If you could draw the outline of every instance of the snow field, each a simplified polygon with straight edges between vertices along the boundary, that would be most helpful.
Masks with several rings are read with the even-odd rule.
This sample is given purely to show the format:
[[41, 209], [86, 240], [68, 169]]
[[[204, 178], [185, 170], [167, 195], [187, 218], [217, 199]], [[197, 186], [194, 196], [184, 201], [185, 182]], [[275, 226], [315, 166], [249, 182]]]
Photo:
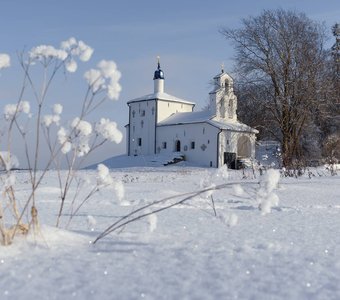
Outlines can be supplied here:
[[[58, 206], [58, 194], [56, 173], [50, 171], [38, 193], [38, 207], [42, 231], [35, 237], [19, 238], [9, 247], [0, 247], [0, 299], [340, 299], [340, 217], [340, 176], [305, 178], [281, 178], [277, 187], [272, 190], [279, 198], [278, 206], [272, 206], [270, 212], [264, 215], [258, 208], [258, 192], [261, 187], [258, 179], [243, 179], [240, 172], [223, 170], [219, 173], [212, 169], [167, 167], [163, 168], [140, 168], [111, 170], [112, 180], [123, 181], [125, 190], [123, 206], [112, 189], [103, 189], [86, 203], [72, 221], [68, 230], [54, 228]], [[159, 213], [154, 219], [145, 219], [129, 224], [119, 233], [113, 233], [92, 245], [96, 236], [120, 217], [149, 202], [185, 192], [196, 191], [212, 182], [217, 185], [231, 181], [230, 186], [212, 193], [218, 217], [214, 216], [210, 197], [198, 196], [182, 205]], [[17, 173], [18, 197], [27, 193], [27, 173]], [[97, 173], [93, 171], [82, 171], [81, 176], [87, 180], [88, 188], [97, 181]], [[64, 227], [69, 219], [66, 209], [61, 223]], [[85, 186], [82, 192], [86, 194]]]

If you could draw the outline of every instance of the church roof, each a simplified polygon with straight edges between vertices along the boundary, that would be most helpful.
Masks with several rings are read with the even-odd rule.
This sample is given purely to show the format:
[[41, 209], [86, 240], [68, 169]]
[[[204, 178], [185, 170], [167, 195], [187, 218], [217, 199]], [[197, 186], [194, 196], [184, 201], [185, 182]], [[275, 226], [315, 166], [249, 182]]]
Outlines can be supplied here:
[[220, 72], [220, 73], [213, 77], [213, 79], [217, 79], [221, 77], [225, 74], [223, 70]]
[[131, 100], [126, 103], [130, 104], [129, 103], [144, 101], [153, 100], [163, 100], [167, 101], [176, 102], [187, 104], [195, 105], [195, 103], [182, 99], [176, 97], [166, 93], [162, 92], [157, 92], [159, 93], [154, 93], [142, 96]]
[[219, 128], [219, 129], [235, 131], [241, 131], [245, 132], [258, 133], [258, 130], [255, 129], [243, 123], [237, 121], [229, 122], [223, 122], [215, 120], [209, 120], [207, 123]]
[[203, 110], [205, 111], [192, 112], [176, 113], [172, 115], [158, 124], [158, 126], [180, 125], [184, 124], [203, 123], [207, 123], [222, 130], [241, 131], [245, 132], [258, 133], [257, 130], [247, 125], [237, 121], [225, 122], [222, 120], [218, 120], [214, 119], [215, 115], [208, 110]]
[[186, 124], [193, 123], [201, 123], [211, 119], [215, 116], [208, 110], [205, 111], [191, 112], [183, 112], [175, 113], [166, 119], [159, 123], [158, 124], [159, 126], [172, 125]]

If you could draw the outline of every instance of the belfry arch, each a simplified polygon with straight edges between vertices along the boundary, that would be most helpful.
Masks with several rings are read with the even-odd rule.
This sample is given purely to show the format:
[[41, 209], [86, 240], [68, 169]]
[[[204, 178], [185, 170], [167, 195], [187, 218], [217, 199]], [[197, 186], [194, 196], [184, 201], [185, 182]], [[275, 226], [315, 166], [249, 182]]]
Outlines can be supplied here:
[[251, 156], [252, 152], [252, 149], [250, 137], [246, 135], [242, 135], [238, 138], [237, 145], [237, 153], [238, 157], [253, 157]]

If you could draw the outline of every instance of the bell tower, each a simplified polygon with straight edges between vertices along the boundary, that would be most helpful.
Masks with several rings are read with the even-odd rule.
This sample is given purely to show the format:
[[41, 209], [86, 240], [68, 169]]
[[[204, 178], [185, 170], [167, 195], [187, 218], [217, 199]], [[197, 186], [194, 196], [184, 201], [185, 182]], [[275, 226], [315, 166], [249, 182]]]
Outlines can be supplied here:
[[222, 65], [221, 69], [221, 73], [217, 75], [213, 78], [214, 89], [209, 93], [210, 99], [209, 108], [217, 120], [220, 119], [226, 121], [237, 121], [237, 116], [236, 112], [237, 108], [237, 98], [234, 93], [233, 86], [233, 80], [230, 75], [224, 72], [224, 66]]

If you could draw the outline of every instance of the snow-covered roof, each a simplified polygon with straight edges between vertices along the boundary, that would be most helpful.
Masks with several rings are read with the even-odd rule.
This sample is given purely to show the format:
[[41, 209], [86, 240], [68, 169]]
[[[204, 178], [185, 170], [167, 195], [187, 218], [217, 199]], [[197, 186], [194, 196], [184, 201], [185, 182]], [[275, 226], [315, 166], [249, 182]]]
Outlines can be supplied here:
[[220, 73], [213, 77], [213, 79], [216, 79], [221, 77], [225, 74], [224, 71], [221, 71]]
[[223, 130], [242, 131], [255, 133], [259, 133], [257, 130], [247, 125], [237, 121], [233, 121], [227, 122], [222, 120], [218, 120], [214, 119], [215, 115], [209, 110], [203, 110], [205, 111], [192, 112], [176, 113], [172, 115], [158, 124], [158, 126], [180, 125], [183, 124], [204, 123], [204, 122]]
[[210, 119], [214, 117], [214, 116], [210, 111], [206, 110], [207, 111], [189, 112], [181, 112], [172, 114], [171, 116], [159, 123], [158, 124], [159, 126], [172, 125], [179, 124], [198, 123], [205, 122]]
[[166, 93], [162, 92], [156, 92], [158, 93], [154, 93], [142, 96], [131, 100], [126, 103], [130, 104], [129, 103], [144, 101], [156, 99], [160, 100], [164, 100], [168, 101], [177, 102], [188, 104], [195, 105], [195, 103], [182, 99], [176, 97]]
[[220, 129], [236, 131], [241, 131], [254, 133], [258, 133], [258, 130], [255, 129], [243, 123], [237, 121], [227, 122], [220, 121], [214, 120], [210, 120], [206, 122]]

